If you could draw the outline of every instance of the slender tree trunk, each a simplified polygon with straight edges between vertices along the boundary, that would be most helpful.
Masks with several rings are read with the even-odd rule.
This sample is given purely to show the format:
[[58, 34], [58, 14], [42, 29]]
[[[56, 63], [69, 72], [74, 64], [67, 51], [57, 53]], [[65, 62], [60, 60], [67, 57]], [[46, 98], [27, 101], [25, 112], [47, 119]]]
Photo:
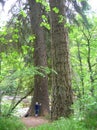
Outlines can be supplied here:
[[[39, 67], [41, 66], [46, 67], [47, 65], [46, 48], [45, 40], [44, 35], [44, 31], [42, 27], [40, 27], [40, 24], [42, 21], [41, 17], [43, 12], [42, 11], [42, 5], [38, 3], [37, 4], [35, 0], [28, 0], [30, 8], [30, 14], [31, 22], [33, 33], [34, 35], [35, 33], [36, 40], [35, 38], [34, 49], [35, 49], [34, 52], [34, 62], [35, 66]], [[40, 115], [47, 115], [49, 112], [49, 104], [48, 87], [48, 82], [47, 75], [44, 77], [42, 77], [38, 75], [37, 75], [33, 78], [35, 78], [34, 83], [34, 93], [32, 98], [31, 105], [27, 114], [29, 115], [27, 116], [30, 116], [34, 114], [34, 108], [35, 102], [37, 102], [41, 103], [41, 111]]]
[[[82, 95], [84, 95], [84, 80], [83, 76], [84, 72], [83, 74], [83, 68], [82, 59], [80, 53], [80, 46], [78, 42], [77, 41], [78, 54], [79, 61], [80, 67], [80, 72], [81, 76], [80, 76], [82, 88]], [[80, 96], [81, 96], [81, 95], [80, 94]]]
[[94, 96], [94, 80], [92, 67], [91, 60], [91, 35], [89, 30], [87, 30], [88, 32], [88, 36], [84, 31], [83, 29], [82, 31], [84, 36], [87, 42], [87, 47], [88, 51], [87, 60], [88, 67], [90, 80], [91, 88], [90, 86], [91, 95]]
[[78, 94], [79, 106], [80, 106], [79, 109], [80, 111], [84, 110], [84, 106], [81, 100], [81, 97], [84, 96], [85, 91], [84, 90], [84, 76], [83, 78], [84, 75], [83, 70], [83, 66], [82, 59], [80, 51], [80, 43], [77, 41], [78, 54], [79, 64], [80, 69], [79, 67], [80, 77], [82, 89], [79, 88]]
[[[70, 108], [73, 102], [72, 94], [71, 83], [71, 78], [70, 65], [69, 58], [68, 41], [68, 34], [67, 30], [64, 26], [65, 23], [66, 25], [66, 21], [64, 19], [63, 21], [59, 23], [60, 17], [62, 16], [63, 18], [65, 13], [64, 6], [64, 0], [48, 0], [50, 1], [51, 11], [51, 15], [52, 33], [52, 64], [53, 68], [57, 73], [58, 74], [53, 74], [53, 81], [52, 86], [53, 88], [52, 111], [51, 115], [53, 120], [56, 119], [58, 119], [60, 117], [68, 117], [71, 113], [72, 112], [71, 108]], [[59, 9], [59, 13], [56, 13], [52, 10], [56, 9], [57, 8]]]
[[93, 73], [92, 69], [91, 60], [91, 54], [90, 45], [90, 41], [91, 40], [87, 39], [88, 50], [88, 54], [87, 59], [88, 67], [90, 78], [91, 87], [90, 90], [93, 97], [94, 95], [94, 84], [93, 86], [94, 82]]

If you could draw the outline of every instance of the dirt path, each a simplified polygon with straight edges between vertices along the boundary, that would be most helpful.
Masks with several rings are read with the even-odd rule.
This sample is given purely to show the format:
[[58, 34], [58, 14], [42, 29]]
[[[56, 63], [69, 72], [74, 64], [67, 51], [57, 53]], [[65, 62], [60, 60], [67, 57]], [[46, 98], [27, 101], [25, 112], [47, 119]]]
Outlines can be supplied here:
[[48, 123], [49, 121], [45, 119], [42, 117], [26, 117], [28, 118], [23, 117], [22, 120], [22, 122], [28, 127], [26, 128], [34, 127], [44, 124]]

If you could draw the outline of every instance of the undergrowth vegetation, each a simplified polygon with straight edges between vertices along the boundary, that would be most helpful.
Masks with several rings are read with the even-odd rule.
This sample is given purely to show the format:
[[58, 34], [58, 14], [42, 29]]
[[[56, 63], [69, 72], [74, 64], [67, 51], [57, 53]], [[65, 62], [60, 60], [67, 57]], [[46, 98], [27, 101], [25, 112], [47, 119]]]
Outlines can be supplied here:
[[[74, 112], [74, 114], [69, 118], [65, 118], [61, 117], [59, 120], [47, 123], [48, 124], [41, 125], [37, 127], [31, 128], [28, 129], [31, 130], [96, 130], [97, 126], [97, 102], [95, 97], [87, 96], [83, 96], [85, 97], [80, 98], [80, 100], [76, 100], [72, 107], [72, 108]], [[0, 118], [0, 130], [26, 130], [26, 128], [19, 118], [14, 116], [14, 113], [16, 113], [16, 111], [12, 111], [14, 112], [10, 114], [9, 115], [8, 117], [8, 112], [9, 108], [8, 105], [4, 104], [4, 106], [2, 106], [2, 116]]]
[[54, 123], [50, 123], [43, 125], [40, 126], [35, 128], [31, 128], [28, 130], [86, 130], [88, 129], [84, 128], [82, 124], [78, 121], [73, 119], [73, 118], [70, 119], [66, 118], [68, 119], [62, 118], [57, 121], [52, 122]]
[[74, 114], [69, 118], [63, 118], [63, 117], [58, 120], [51, 123], [51, 122], [47, 124], [45, 124], [35, 128], [31, 128], [28, 130], [96, 130], [97, 128], [97, 102], [95, 97], [92, 97], [88, 95], [89, 96], [85, 96], [81, 98], [82, 99], [76, 101], [73, 106]]
[[0, 117], [0, 130], [26, 130], [25, 126], [24, 125], [18, 118], [14, 117]]

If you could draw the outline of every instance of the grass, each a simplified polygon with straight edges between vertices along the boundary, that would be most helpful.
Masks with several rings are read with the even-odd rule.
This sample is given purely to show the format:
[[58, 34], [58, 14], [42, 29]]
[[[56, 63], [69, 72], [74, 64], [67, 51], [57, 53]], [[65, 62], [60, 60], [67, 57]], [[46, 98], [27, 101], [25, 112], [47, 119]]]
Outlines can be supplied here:
[[[85, 121], [81, 121], [77, 119], [72, 117], [73, 118], [60, 118], [59, 120], [52, 122], [42, 125], [38, 126], [39, 127], [29, 128], [29, 130], [96, 130], [95, 127], [91, 127], [91, 124], [90, 127], [90, 128], [86, 126], [86, 123]], [[16, 117], [0, 117], [0, 130], [27, 130], [22, 122]], [[89, 123], [90, 125], [90, 121], [88, 119], [89, 122], [86, 122]], [[92, 125], [94, 124], [91, 120]]]
[[85, 128], [84, 127], [81, 123], [76, 121], [72, 118], [71, 119], [67, 119], [61, 118], [60, 120], [52, 122], [52, 123], [42, 125], [34, 128], [30, 128], [29, 130], [88, 130]]
[[14, 117], [0, 117], [0, 130], [26, 130], [25, 126], [23, 124], [18, 118]]

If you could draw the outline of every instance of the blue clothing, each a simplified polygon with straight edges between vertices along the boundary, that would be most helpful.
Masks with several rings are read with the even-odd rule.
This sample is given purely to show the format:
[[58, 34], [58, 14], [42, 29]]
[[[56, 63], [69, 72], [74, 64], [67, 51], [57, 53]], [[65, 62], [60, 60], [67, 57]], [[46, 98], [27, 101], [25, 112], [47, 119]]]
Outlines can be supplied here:
[[40, 106], [39, 104], [35, 104], [35, 114], [39, 114]]

